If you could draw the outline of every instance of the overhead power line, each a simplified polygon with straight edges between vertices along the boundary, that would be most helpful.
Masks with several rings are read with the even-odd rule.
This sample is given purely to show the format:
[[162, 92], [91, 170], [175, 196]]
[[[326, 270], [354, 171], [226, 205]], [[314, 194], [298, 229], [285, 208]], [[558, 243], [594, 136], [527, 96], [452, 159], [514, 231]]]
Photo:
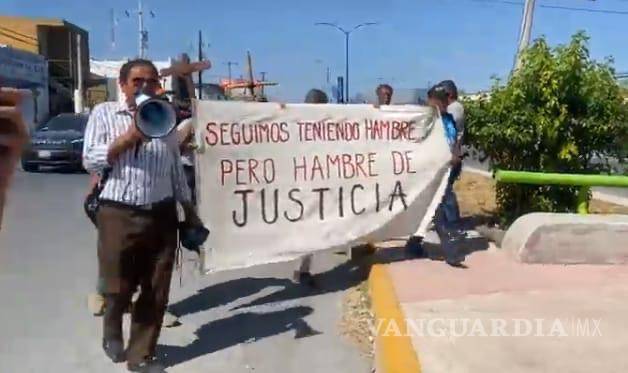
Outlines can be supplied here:
[[[577, 7], [539, 4], [538, 6], [542, 8], [563, 10], [572, 11], [586, 12], [591, 13], [608, 14], [621, 15], [628, 15], [628, 11], [621, 10], [605, 9], [597, 9]], [[471, 0], [475, 2], [488, 3], [502, 4], [523, 6], [525, 4], [523, 2], [504, 0]]]
[[612, 10], [595, 9], [585, 8], [566, 7], [562, 6], [542, 5], [540, 5], [541, 8], [556, 9], [575, 11], [587, 12], [594, 13], [613, 14], [622, 15], [628, 15], [628, 11]]

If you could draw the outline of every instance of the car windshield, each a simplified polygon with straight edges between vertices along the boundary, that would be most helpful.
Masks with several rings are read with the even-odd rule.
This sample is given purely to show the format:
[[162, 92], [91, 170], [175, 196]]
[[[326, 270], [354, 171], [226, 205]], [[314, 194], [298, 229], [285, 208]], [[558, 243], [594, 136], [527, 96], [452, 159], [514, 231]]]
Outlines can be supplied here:
[[84, 133], [87, 121], [87, 116], [81, 115], [60, 115], [51, 119], [45, 126], [50, 130], [55, 131], [76, 130]]

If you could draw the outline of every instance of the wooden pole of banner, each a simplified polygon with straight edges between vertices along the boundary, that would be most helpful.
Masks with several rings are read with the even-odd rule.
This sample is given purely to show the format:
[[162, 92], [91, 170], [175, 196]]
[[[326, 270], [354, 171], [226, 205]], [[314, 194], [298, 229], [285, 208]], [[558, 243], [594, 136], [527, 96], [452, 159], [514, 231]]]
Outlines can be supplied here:
[[[198, 59], [199, 61], [203, 61], [203, 49], [202, 32], [203, 31], [199, 30], [198, 35], [199, 40], [198, 41]], [[203, 69], [202, 69], [198, 71], [198, 99], [202, 99], [202, 92], [203, 84], [202, 75]]]

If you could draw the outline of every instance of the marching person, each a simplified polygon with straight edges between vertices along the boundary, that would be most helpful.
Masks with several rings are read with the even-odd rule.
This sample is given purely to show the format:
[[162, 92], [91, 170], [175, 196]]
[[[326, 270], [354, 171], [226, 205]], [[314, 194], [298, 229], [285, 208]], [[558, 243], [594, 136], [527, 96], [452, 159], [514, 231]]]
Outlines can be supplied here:
[[[105, 309], [105, 300], [102, 288], [102, 281], [99, 276], [96, 288], [96, 292], [90, 293], [88, 296], [88, 308], [94, 316], [103, 316]], [[163, 327], [172, 327], [180, 325], [178, 317], [167, 310], [166, 311], [163, 320]], [[100, 181], [100, 174], [91, 173], [89, 179], [88, 196], [94, 191]], [[164, 94], [165, 90], [160, 86], [156, 93], [158, 95]], [[131, 302], [125, 310], [125, 313], [131, 312], [132, 305]]]
[[460, 214], [458, 202], [456, 196], [453, 192], [453, 184], [459, 177], [461, 173], [462, 167], [463, 152], [462, 147], [463, 138], [465, 133], [465, 120], [464, 107], [458, 100], [458, 92], [457, 87], [452, 80], [446, 80], [437, 84], [444, 89], [447, 95], [447, 112], [452, 116], [456, 126], [456, 137], [454, 145], [459, 158], [459, 162], [452, 166], [452, 173], [454, 177], [450, 179], [451, 185], [448, 187], [452, 192], [447, 195], [447, 199], [444, 203], [444, 208], [445, 216], [448, 222], [454, 224], [460, 221]]
[[20, 107], [23, 97], [19, 90], [0, 88], [0, 230], [2, 226], [2, 218], [7, 190], [23, 145], [28, 140], [28, 132]]
[[[445, 261], [452, 266], [461, 266], [465, 256], [458, 252], [452, 242], [461, 237], [457, 224], [459, 220], [459, 213], [457, 201], [453, 187], [454, 183], [461, 174], [462, 152], [460, 126], [456, 122], [453, 115], [447, 110], [450, 103], [450, 93], [445, 86], [439, 83], [428, 91], [428, 103], [436, 108], [440, 114], [446, 137], [451, 153], [450, 165], [446, 188], [443, 196], [433, 218], [434, 227], [439, 237], [445, 256]], [[410, 237], [406, 244], [406, 249], [411, 255], [421, 257], [426, 255], [422, 245], [423, 237], [419, 235]]]
[[391, 103], [392, 98], [393, 94], [393, 88], [388, 84], [380, 84], [376, 89], [376, 93], [378, 100], [378, 105], [390, 105]]
[[[455, 193], [453, 189], [453, 185], [455, 181], [460, 175], [462, 158], [458, 130], [453, 115], [446, 110], [449, 103], [449, 96], [447, 90], [442, 85], [437, 85], [428, 90], [428, 97], [429, 103], [438, 109], [444, 128], [446, 137], [451, 153], [450, 169], [446, 188], [441, 202], [436, 211], [434, 219], [434, 225], [440, 239], [445, 256], [445, 260], [448, 264], [456, 267], [461, 266], [465, 258], [463, 254], [458, 251], [453, 242], [456, 238], [457, 230], [454, 225], [457, 221], [451, 216], [451, 212], [448, 213], [448, 209], [453, 205], [451, 201], [456, 201]], [[454, 205], [457, 207], [457, 201]]]
[[[293, 274], [293, 281], [298, 282], [296, 283], [307, 285], [312, 287], [317, 286], [311, 273], [311, 266], [313, 255], [311, 254], [302, 255], [300, 262], [299, 267]], [[329, 102], [327, 94], [321, 90], [317, 89], [311, 89], [306, 95], [304, 102], [310, 104], [326, 104]]]
[[[177, 231], [178, 223], [176, 203], [181, 203], [188, 223], [200, 225], [200, 220], [191, 205], [190, 191], [187, 185], [179, 155], [178, 144], [175, 132], [158, 139], [146, 139], [134, 124], [135, 94], [140, 90], [149, 95], [154, 95], [160, 86], [158, 72], [153, 63], [143, 59], [135, 59], [124, 64], [120, 69], [119, 83], [126, 102], [107, 102], [96, 106], [90, 115], [85, 134], [83, 164], [89, 172], [102, 174], [105, 169], [109, 174], [99, 198], [100, 206], [97, 213], [99, 270], [105, 299], [105, 313], [103, 319], [103, 350], [113, 362], [127, 361], [129, 371], [154, 373], [165, 372], [164, 367], [155, 358], [155, 350], [168, 300], [171, 277], [177, 245]], [[140, 294], [132, 309], [131, 335], [125, 352], [122, 330], [123, 313], [138, 285]]]

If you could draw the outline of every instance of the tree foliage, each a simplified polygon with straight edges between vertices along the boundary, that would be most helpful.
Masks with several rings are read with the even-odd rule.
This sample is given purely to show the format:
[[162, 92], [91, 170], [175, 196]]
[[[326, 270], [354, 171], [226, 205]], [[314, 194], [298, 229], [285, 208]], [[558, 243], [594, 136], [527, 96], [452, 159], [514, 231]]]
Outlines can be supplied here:
[[[468, 143], [488, 157], [494, 169], [571, 173], [603, 173], [612, 171], [607, 157], [620, 157], [627, 138], [627, 113], [620, 87], [615, 79], [611, 58], [599, 63], [589, 57], [588, 36], [581, 32], [574, 35], [569, 44], [551, 48], [544, 38], [539, 39], [524, 53], [521, 67], [514, 72], [506, 84], [496, 80], [489, 94], [477, 100], [467, 102]], [[569, 212], [575, 208], [577, 188], [549, 186], [532, 186], [512, 184], [498, 184], [497, 189], [497, 200], [500, 214], [504, 223], [509, 223], [522, 214], [533, 211]]]

